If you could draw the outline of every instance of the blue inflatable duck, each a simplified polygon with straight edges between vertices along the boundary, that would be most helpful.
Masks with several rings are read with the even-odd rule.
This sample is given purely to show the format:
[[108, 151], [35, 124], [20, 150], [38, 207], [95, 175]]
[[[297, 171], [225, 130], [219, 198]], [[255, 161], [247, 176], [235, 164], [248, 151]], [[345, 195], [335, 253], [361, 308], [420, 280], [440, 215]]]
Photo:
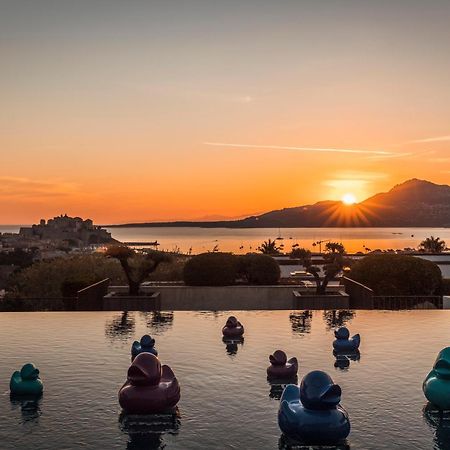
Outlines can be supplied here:
[[336, 338], [333, 342], [333, 347], [336, 352], [354, 352], [359, 349], [360, 343], [360, 336], [361, 335], [357, 334], [350, 338], [350, 333], [347, 327], [342, 327], [334, 332]]
[[303, 378], [300, 387], [291, 384], [286, 387], [282, 395], [278, 416], [279, 426], [283, 433], [290, 438], [306, 443], [319, 444], [335, 444], [347, 437], [350, 431], [350, 423], [348, 415], [344, 408], [339, 404], [341, 397], [341, 389], [339, 385], [334, 384], [330, 376], [322, 371], [312, 371]]
[[28, 396], [38, 396], [42, 394], [43, 390], [43, 385], [42, 381], [39, 377], [39, 371], [33, 363], [26, 363], [20, 371], [15, 371], [12, 376], [10, 382], [10, 389], [11, 395]]
[[150, 353], [156, 356], [158, 356], [158, 352], [157, 351], [154, 347], [155, 343], [155, 339], [148, 335], [145, 335], [141, 337], [140, 341], [134, 341], [131, 348], [132, 359], [133, 359], [139, 354], [145, 352]]
[[447, 347], [440, 351], [434, 364], [433, 368], [427, 376], [423, 383], [423, 391], [428, 401], [440, 410], [450, 410], [450, 347]]

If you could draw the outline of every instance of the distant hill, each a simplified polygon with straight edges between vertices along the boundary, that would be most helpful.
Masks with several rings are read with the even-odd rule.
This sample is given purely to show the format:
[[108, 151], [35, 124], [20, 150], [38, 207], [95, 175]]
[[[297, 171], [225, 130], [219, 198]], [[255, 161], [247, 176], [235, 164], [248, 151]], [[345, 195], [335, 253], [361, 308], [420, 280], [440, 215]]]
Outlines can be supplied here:
[[205, 227], [214, 228], [218, 227], [235, 228], [332, 227], [445, 227], [450, 226], [450, 185], [438, 185], [428, 181], [416, 179], [412, 179], [395, 186], [388, 192], [375, 195], [358, 204], [348, 206], [339, 201], [323, 201], [313, 204], [276, 210], [238, 220], [220, 221], [190, 221], [139, 223], [116, 225], [118, 227]]

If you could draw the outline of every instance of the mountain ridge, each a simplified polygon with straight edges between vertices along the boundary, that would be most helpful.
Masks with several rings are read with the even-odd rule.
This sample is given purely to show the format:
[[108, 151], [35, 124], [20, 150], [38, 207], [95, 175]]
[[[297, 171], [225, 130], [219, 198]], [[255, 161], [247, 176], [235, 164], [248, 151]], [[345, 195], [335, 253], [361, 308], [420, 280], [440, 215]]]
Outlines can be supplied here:
[[265, 213], [236, 220], [204, 221], [150, 222], [113, 225], [107, 227], [170, 227], [239, 228], [286, 228], [309, 227], [445, 227], [450, 226], [450, 186], [436, 184], [429, 181], [414, 178], [396, 185], [387, 192], [378, 193], [357, 204], [351, 205], [345, 205], [340, 201], [325, 200], [310, 204], [269, 211]]

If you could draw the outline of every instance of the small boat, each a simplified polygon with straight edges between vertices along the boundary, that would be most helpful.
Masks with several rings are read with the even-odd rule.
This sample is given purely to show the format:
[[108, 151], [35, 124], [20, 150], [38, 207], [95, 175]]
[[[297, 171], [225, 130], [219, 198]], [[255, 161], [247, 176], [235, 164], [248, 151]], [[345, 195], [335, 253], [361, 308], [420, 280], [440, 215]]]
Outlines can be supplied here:
[[280, 227], [279, 230], [278, 237], [274, 239], [277, 240], [283, 240], [285, 239], [281, 236]]

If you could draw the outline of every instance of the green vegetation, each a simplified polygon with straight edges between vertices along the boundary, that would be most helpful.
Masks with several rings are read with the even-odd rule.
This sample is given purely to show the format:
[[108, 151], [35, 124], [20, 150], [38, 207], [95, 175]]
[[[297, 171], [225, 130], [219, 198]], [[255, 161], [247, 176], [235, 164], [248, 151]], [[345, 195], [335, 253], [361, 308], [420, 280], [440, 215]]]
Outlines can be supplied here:
[[135, 296], [139, 295], [140, 287], [142, 283], [150, 274], [156, 270], [161, 263], [170, 262], [172, 258], [166, 253], [154, 250], [149, 250], [138, 252], [126, 246], [120, 245], [115, 245], [108, 248], [104, 255], [110, 258], [114, 258], [118, 260], [125, 274], [129, 287], [129, 294]]
[[280, 269], [279, 265], [275, 259], [268, 255], [260, 254], [246, 254], [248, 255], [237, 256], [239, 263], [239, 275], [250, 284], [263, 285], [273, 285], [278, 283], [280, 278]]
[[441, 240], [439, 237], [433, 238], [435, 237], [431, 236], [422, 241], [419, 247], [419, 250], [430, 253], [441, 253], [445, 250], [447, 249], [445, 241]]
[[25, 251], [21, 249], [16, 249], [8, 253], [4, 252], [0, 252], [0, 265], [13, 265], [22, 268], [28, 267], [32, 265], [34, 257], [36, 253], [36, 249], [30, 249], [30, 251]]
[[417, 257], [405, 255], [387, 254], [375, 254], [366, 256], [354, 264], [349, 275], [349, 277], [367, 286], [373, 290], [375, 295], [397, 296], [408, 296], [435, 295], [440, 293], [442, 288], [442, 276], [439, 267], [433, 262]]
[[110, 278], [114, 283], [123, 283], [124, 279], [120, 266], [117, 261], [105, 259], [102, 254], [90, 254], [64, 258], [57, 258], [52, 260], [37, 262], [30, 266], [12, 275], [8, 282], [7, 290], [9, 298], [51, 298], [76, 295], [76, 291], [92, 284], [106, 278]]
[[264, 254], [269, 255], [277, 255], [281, 253], [281, 247], [277, 246], [277, 244], [275, 240], [268, 239], [268, 240], [263, 242], [257, 249], [259, 251]]
[[349, 262], [345, 255], [345, 249], [342, 243], [330, 242], [325, 245], [325, 252], [322, 256], [324, 261], [323, 270], [324, 275], [322, 280], [320, 274], [320, 267], [313, 265], [312, 258], [312, 253], [308, 250], [304, 248], [293, 248], [290, 255], [293, 258], [298, 258], [305, 269], [306, 272], [313, 275], [316, 285], [316, 294], [321, 295], [325, 294], [328, 283], [340, 273], [349, 265]]
[[250, 284], [265, 285], [277, 284], [280, 277], [280, 269], [277, 261], [268, 255], [250, 254], [240, 256], [229, 253], [210, 252], [194, 256], [185, 263], [183, 277], [186, 285], [197, 286], [223, 286], [235, 284], [237, 279], [239, 278]]
[[210, 252], [197, 255], [188, 260], [184, 267], [183, 278], [186, 285], [195, 286], [222, 286], [234, 284], [236, 280], [238, 271], [238, 262], [237, 257], [230, 253], [214, 252]]

